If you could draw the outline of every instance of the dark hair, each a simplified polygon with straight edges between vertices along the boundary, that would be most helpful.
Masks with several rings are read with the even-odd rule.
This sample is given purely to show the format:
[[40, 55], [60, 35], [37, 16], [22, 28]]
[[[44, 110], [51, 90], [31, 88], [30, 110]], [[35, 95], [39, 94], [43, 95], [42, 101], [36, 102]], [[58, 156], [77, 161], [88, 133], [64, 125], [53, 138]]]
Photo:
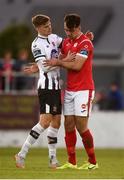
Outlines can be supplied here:
[[33, 17], [32, 18], [32, 22], [35, 27], [37, 27], [41, 25], [45, 25], [50, 19], [48, 16], [40, 14], [37, 15]]
[[67, 28], [69, 28], [71, 30], [80, 26], [81, 20], [80, 16], [77, 14], [67, 14], [69, 15], [65, 15], [64, 20], [64, 21], [66, 24]]

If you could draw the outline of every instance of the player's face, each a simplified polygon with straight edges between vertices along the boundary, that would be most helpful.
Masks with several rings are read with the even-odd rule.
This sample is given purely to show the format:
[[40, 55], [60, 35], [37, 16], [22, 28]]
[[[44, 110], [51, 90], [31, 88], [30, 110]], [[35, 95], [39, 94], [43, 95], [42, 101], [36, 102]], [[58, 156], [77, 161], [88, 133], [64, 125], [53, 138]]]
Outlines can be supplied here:
[[66, 23], [64, 23], [64, 30], [68, 38], [69, 37], [70, 39], [74, 39], [78, 36], [80, 29], [78, 28], [74, 28], [70, 30], [66, 25]]
[[49, 21], [44, 25], [42, 25], [37, 28], [38, 33], [43, 36], [47, 36], [51, 34], [52, 33], [52, 29], [51, 22]]

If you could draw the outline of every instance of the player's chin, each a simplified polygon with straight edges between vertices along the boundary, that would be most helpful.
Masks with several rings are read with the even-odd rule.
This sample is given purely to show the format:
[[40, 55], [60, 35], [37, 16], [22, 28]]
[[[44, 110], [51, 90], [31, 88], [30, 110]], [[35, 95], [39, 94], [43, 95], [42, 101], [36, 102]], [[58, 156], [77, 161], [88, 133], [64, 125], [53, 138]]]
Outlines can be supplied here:
[[48, 35], [52, 34], [52, 31], [50, 31], [49, 30]]
[[68, 38], [72, 39], [72, 36], [71, 35], [67, 35]]

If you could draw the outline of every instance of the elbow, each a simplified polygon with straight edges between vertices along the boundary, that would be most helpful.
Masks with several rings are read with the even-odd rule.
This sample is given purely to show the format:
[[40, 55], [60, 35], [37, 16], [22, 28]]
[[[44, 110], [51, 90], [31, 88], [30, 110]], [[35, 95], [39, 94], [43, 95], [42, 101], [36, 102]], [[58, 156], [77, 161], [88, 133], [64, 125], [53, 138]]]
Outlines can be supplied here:
[[71, 68], [76, 71], [80, 71], [81, 69], [81, 67], [75, 65]]
[[74, 70], [79, 71], [81, 70], [81, 67], [75, 67], [77, 68]]

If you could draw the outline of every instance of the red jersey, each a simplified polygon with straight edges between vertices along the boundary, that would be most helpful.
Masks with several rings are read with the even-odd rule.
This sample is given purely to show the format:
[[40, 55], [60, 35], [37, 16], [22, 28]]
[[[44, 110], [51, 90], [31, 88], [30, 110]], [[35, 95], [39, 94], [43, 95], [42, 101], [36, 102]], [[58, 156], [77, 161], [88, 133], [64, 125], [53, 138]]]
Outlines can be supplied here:
[[71, 38], [66, 38], [63, 42], [62, 48], [61, 51], [62, 54], [67, 55], [68, 53], [68, 51], [75, 52], [76, 54], [81, 56], [87, 58], [84, 63], [80, 71], [70, 70], [68, 70], [67, 77], [67, 90], [70, 91], [90, 90], [92, 90], [94, 89], [94, 82], [92, 76], [92, 68], [93, 50], [94, 48], [92, 43], [85, 35], [81, 34], [80, 37], [77, 38], [73, 40], [69, 39]]

